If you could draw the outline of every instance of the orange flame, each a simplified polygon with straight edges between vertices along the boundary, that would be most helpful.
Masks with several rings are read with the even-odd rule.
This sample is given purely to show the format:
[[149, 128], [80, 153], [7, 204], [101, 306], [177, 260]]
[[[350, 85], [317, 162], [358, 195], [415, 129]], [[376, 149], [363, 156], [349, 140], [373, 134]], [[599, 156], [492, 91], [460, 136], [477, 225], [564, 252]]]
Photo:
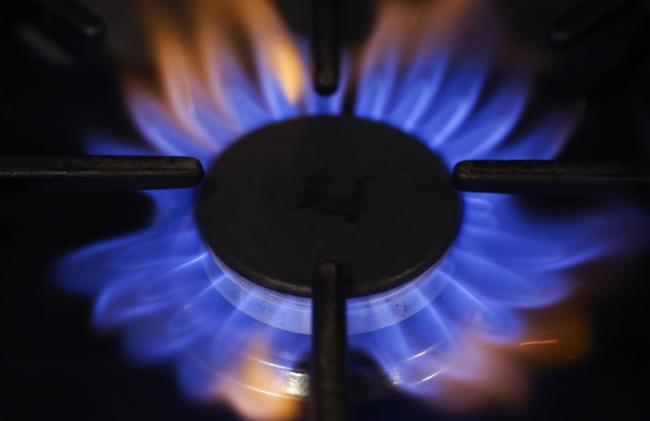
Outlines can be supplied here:
[[452, 412], [463, 412], [472, 411], [488, 406], [499, 406], [516, 410], [521, 408], [528, 400], [530, 382], [528, 377], [534, 369], [565, 362], [569, 362], [581, 356], [587, 351], [589, 344], [589, 333], [583, 312], [576, 307], [567, 304], [542, 311], [530, 317], [527, 332], [519, 342], [511, 344], [495, 344], [482, 341], [478, 332], [468, 332], [468, 341], [463, 344], [461, 352], [452, 361], [447, 369], [438, 379], [441, 393], [435, 397], [435, 404]]
[[409, 59], [423, 48], [435, 48], [444, 40], [451, 36], [468, 20], [469, 16], [476, 8], [476, 2], [469, 0], [453, 0], [438, 2], [408, 2], [396, 0], [385, 0], [380, 2], [379, 9], [379, 16], [373, 32], [365, 45], [362, 55], [362, 63], [365, 63], [373, 57], [385, 53], [387, 47], [397, 45], [407, 64]]
[[253, 338], [249, 349], [244, 352], [244, 356], [231, 374], [230, 379], [238, 379], [237, 381], [231, 380], [223, 380], [217, 390], [217, 397], [224, 400], [239, 413], [250, 420], [259, 421], [283, 421], [297, 418], [301, 410], [301, 405], [299, 400], [288, 395], [285, 380], [278, 375], [278, 370], [268, 364], [270, 350], [268, 345], [261, 335]]
[[295, 43], [274, 9], [267, 0], [247, 0], [246, 2], [238, 1], [236, 10], [244, 26], [248, 28], [255, 56], [262, 63], [257, 69], [269, 70], [273, 76], [277, 78], [285, 96], [291, 103], [297, 103], [304, 94], [306, 82], [306, 70], [303, 66], [303, 60]]
[[[231, 64], [239, 67], [238, 72], [256, 81], [258, 85], [263, 85], [265, 76], [277, 83], [283, 97], [292, 104], [299, 104], [304, 98], [308, 79], [306, 65], [293, 38], [268, 0], [192, 0], [186, 5], [190, 10], [186, 19], [178, 16], [179, 11], [165, 6], [164, 2], [148, 2], [144, 7], [159, 79], [162, 101], [180, 125], [194, 139], [208, 145], [210, 141], [210, 133], [206, 133], [198, 122], [195, 114], [197, 101], [212, 105], [214, 114], [220, 116], [237, 128], [237, 119], [224, 94], [231, 82], [227, 77], [226, 65]], [[264, 75], [254, 74], [263, 71]]]

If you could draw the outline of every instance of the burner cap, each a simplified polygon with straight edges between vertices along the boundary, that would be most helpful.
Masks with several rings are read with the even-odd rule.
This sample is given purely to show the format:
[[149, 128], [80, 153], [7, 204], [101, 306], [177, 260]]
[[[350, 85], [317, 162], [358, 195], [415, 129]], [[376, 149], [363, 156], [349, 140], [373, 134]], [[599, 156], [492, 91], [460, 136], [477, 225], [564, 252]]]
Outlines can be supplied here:
[[261, 128], [237, 141], [213, 162], [197, 203], [196, 216], [202, 236], [214, 254], [226, 267], [247, 279], [272, 290], [299, 296], [310, 296], [313, 276], [320, 263], [327, 261], [337, 262], [347, 283], [346, 292], [348, 297], [364, 296], [388, 290], [413, 279], [439, 260], [455, 238], [460, 220], [460, 205], [458, 195], [451, 185], [450, 176], [444, 163], [417, 139], [386, 125], [349, 117], [312, 117], [287, 121]]

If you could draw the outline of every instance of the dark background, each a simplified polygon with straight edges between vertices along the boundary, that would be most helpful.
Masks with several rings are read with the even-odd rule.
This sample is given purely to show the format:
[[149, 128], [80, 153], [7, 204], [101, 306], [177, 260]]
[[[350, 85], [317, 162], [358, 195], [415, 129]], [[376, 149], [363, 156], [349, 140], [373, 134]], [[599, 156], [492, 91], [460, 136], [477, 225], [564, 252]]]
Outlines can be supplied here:
[[[122, 354], [118, 336], [94, 333], [90, 326], [91, 303], [54, 287], [48, 278], [51, 265], [61, 254], [102, 237], [135, 229], [147, 222], [152, 207], [145, 198], [136, 194], [27, 193], [18, 191], [0, 191], [0, 261], [2, 344], [0, 348], [4, 391], [0, 400], [1, 419], [125, 420], [158, 419], [208, 420], [236, 418], [224, 408], [197, 406], [187, 402], [179, 392], [174, 375], [169, 368], [132, 366]], [[19, 154], [80, 154], [80, 138], [91, 130], [139, 141], [124, 111], [111, 57], [124, 57], [139, 49], [139, 30], [133, 23], [133, 1], [83, 1], [107, 23], [109, 37], [105, 41], [100, 33], [83, 33], [74, 19], [51, 18], [53, 10], [36, 1], [0, 1], [0, 156]], [[538, 86], [542, 92], [576, 106], [585, 117], [565, 155], [569, 158], [650, 160], [650, 63], [647, 1], [501, 0], [495, 1], [502, 24], [518, 43], [549, 58]], [[568, 366], [547, 370], [535, 380], [533, 399], [523, 414], [512, 415], [496, 411], [467, 416], [462, 419], [519, 419], [534, 420], [567, 419], [648, 419], [646, 375], [650, 348], [646, 339], [650, 324], [647, 308], [649, 264], [639, 261], [632, 271], [620, 274], [620, 285], [591, 312], [596, 341], [588, 357]], [[399, 396], [354, 406], [355, 419], [458, 419], [433, 412], [420, 403]], [[355, 29], [342, 29], [346, 42], [357, 42], [372, 19], [372, 5], [360, 1], [345, 8]], [[295, 30], [308, 31], [304, 17], [306, 0], [278, 0]], [[569, 40], [559, 40], [560, 27], [587, 28]], [[590, 19], [611, 2], [619, 7], [601, 19]], [[631, 198], [650, 211], [648, 198]], [[575, 4], [583, 6], [570, 13]]]

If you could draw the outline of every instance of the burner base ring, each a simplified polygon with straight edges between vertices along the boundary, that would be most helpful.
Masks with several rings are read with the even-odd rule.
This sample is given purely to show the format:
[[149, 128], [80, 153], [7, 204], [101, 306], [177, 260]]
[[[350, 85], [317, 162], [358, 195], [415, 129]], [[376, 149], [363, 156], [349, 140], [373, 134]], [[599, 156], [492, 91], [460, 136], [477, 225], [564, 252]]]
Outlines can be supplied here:
[[240, 276], [266, 288], [291, 295], [309, 297], [314, 272], [323, 261], [334, 261], [339, 265], [346, 280], [346, 296], [351, 297], [367, 296], [389, 290], [414, 279], [436, 263], [445, 253], [457, 234], [461, 211], [459, 196], [452, 186], [447, 166], [429, 149], [416, 139], [387, 125], [349, 117], [307, 117], [266, 126], [238, 140], [214, 161], [204, 183], [196, 208], [196, 218], [203, 238], [217, 259]]

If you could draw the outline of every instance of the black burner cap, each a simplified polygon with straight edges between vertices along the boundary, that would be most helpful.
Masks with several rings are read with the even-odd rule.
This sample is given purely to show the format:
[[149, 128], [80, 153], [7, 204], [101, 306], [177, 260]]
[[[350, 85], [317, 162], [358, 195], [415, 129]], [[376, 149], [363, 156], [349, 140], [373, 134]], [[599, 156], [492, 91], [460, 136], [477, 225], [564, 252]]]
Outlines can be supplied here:
[[196, 215], [202, 236], [216, 257], [230, 269], [247, 279], [270, 289], [299, 296], [310, 296], [313, 275], [322, 262], [331, 261], [338, 263], [347, 282], [346, 294], [350, 297], [368, 295], [387, 290], [415, 278], [442, 257], [457, 234], [461, 211], [458, 195], [452, 187], [446, 166], [435, 154], [417, 140], [389, 126], [350, 117], [312, 117], [287, 121], [264, 127], [240, 139], [215, 160], [205, 181], [197, 206]]

